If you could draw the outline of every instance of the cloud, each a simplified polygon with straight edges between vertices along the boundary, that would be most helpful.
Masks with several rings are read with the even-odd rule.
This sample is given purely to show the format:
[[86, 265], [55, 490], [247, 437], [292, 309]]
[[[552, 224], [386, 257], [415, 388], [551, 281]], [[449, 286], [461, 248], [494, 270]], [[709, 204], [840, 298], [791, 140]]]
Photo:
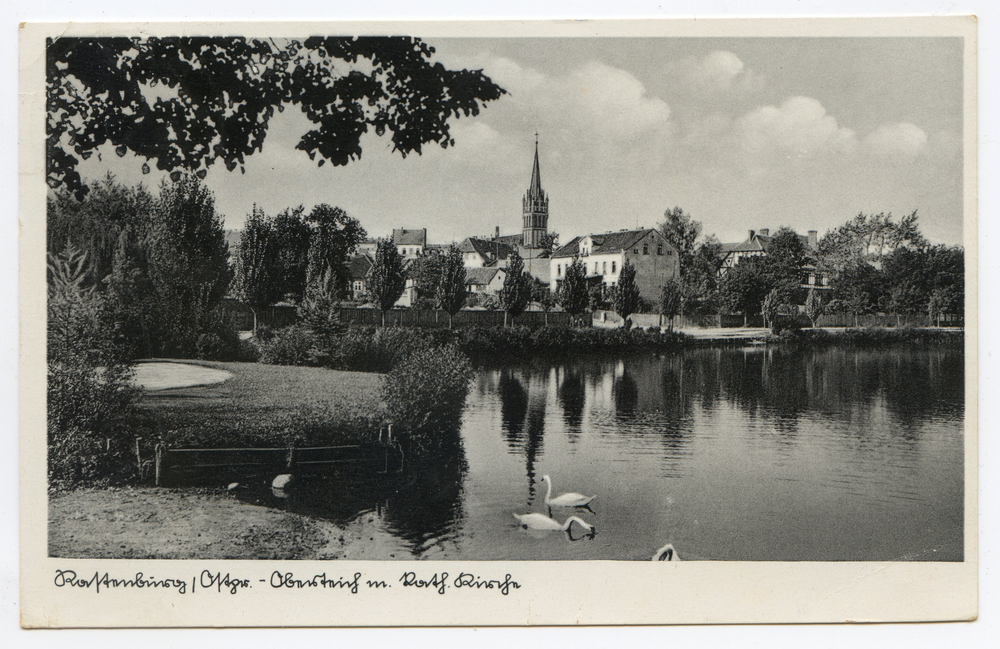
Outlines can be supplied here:
[[856, 136], [852, 130], [840, 126], [835, 118], [828, 114], [820, 102], [813, 98], [796, 96], [785, 100], [780, 106], [763, 106], [739, 118], [735, 124], [745, 148], [751, 151], [759, 151], [773, 148], [801, 156], [831, 151], [844, 152], [853, 151], [857, 143]]
[[928, 143], [928, 136], [922, 129], [912, 123], [902, 122], [881, 126], [865, 138], [865, 144], [868, 150], [876, 156], [889, 157], [899, 156], [912, 157], [919, 155], [926, 147]]

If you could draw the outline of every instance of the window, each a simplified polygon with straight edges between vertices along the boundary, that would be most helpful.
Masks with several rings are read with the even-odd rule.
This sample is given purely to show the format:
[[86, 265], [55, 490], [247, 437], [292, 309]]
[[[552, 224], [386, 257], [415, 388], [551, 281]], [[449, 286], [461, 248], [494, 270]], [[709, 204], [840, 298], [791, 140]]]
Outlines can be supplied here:
[[557, 264], [557, 276], [561, 276], [562, 275], [561, 264]]
[[611, 270], [612, 274], [616, 273], [616, 262], [614, 261], [612, 261], [612, 265]]
[[614, 288], [616, 284], [614, 281], [612, 282], [611, 283], [611, 287]]
[[643, 244], [643, 255], [648, 255], [648, 244]]
[[638, 255], [639, 253], [639, 249], [637, 248], [634, 249], [634, 254]]
[[602, 274], [606, 274], [607, 270], [607, 262], [603, 262], [602, 265]]
[[401, 250], [402, 256], [406, 256], [406, 248], [402, 248]]
[[658, 244], [657, 247], [657, 254], [659, 255], [663, 255], [663, 248], [662, 244]]

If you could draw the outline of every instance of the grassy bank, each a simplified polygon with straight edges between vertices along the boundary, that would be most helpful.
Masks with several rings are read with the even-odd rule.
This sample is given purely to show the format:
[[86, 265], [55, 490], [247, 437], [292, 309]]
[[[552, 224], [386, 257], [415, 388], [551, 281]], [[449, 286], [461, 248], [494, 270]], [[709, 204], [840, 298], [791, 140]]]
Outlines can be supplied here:
[[282, 366], [247, 363], [192, 361], [205, 366], [226, 370], [233, 374], [232, 378], [220, 384], [145, 393], [139, 402], [140, 426], [151, 439], [159, 438], [173, 446], [219, 447], [224, 446], [280, 446], [296, 442], [309, 445], [314, 444], [364, 442], [376, 433], [385, 411], [379, 395], [383, 379], [381, 374], [333, 371], [324, 368]]
[[769, 335], [766, 340], [769, 344], [786, 344], [804, 346], [818, 346], [839, 345], [853, 347], [879, 347], [889, 345], [929, 346], [952, 345], [960, 345], [964, 343], [964, 330], [954, 329], [920, 328], [906, 327], [896, 328], [868, 327], [861, 328], [829, 329], [825, 328], [813, 329], [789, 329], [775, 335]]

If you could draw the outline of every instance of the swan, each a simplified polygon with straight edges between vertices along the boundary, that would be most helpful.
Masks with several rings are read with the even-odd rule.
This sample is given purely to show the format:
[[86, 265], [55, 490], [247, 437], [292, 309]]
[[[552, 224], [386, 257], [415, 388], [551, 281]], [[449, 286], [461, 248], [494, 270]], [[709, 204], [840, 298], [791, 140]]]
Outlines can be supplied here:
[[565, 522], [561, 524], [554, 519], [539, 513], [530, 513], [528, 514], [514, 514], [520, 525], [524, 529], [568, 531], [574, 521], [583, 527], [588, 529], [592, 535], [595, 531], [595, 527], [575, 515], [567, 518]]
[[658, 550], [651, 559], [653, 561], [679, 561], [681, 560], [674, 547], [670, 542]]
[[547, 491], [544, 502], [547, 506], [587, 508], [589, 510], [589, 505], [596, 497], [596, 495], [588, 497], [578, 493], [565, 493], [560, 495], [555, 498], [551, 498], [552, 486], [552, 482], [549, 475], [544, 475], [541, 481], [546, 483], [547, 487]]

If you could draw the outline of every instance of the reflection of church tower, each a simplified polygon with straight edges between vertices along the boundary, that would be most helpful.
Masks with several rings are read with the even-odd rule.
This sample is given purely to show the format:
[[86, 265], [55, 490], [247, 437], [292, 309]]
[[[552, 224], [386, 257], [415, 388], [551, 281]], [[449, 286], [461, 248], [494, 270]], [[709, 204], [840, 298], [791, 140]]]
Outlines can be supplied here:
[[536, 148], [530, 186], [523, 200], [523, 226], [522, 245], [526, 248], [536, 248], [542, 245], [543, 238], [547, 233], [548, 209], [548, 199], [541, 187], [538, 153], [538, 141], [536, 132]]

